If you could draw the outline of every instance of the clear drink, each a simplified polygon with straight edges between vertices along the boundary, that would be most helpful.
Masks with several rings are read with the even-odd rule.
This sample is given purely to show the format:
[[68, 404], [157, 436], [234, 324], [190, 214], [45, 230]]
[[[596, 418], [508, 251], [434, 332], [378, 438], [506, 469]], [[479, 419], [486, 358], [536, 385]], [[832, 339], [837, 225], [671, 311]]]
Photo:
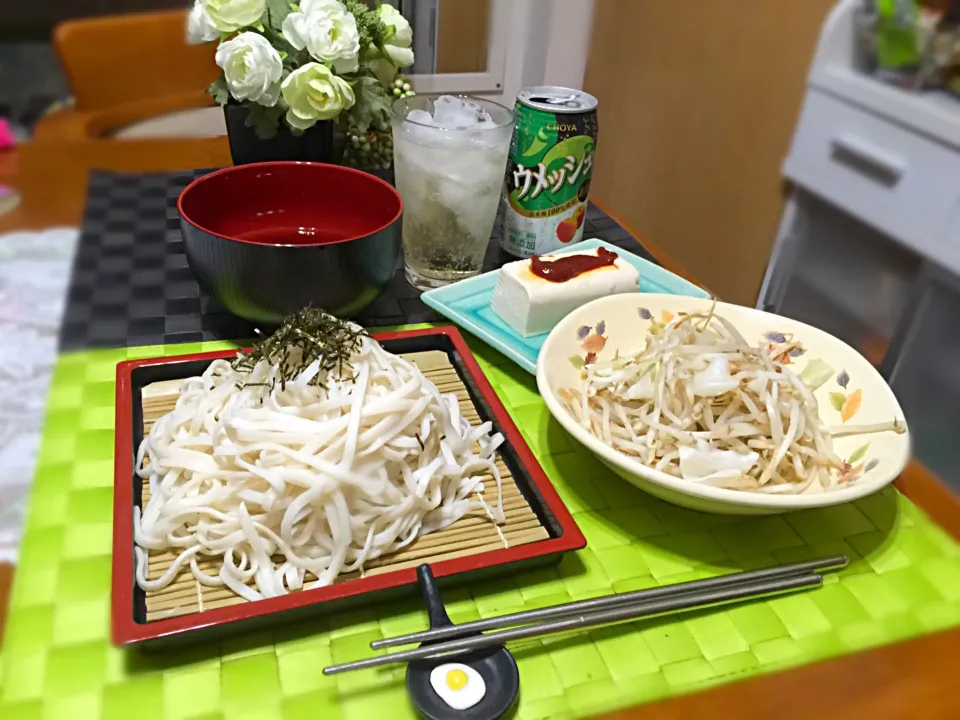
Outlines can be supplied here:
[[496, 218], [513, 127], [513, 111], [498, 104], [478, 98], [462, 96], [415, 96], [398, 100], [394, 105], [393, 136], [396, 184], [404, 203], [402, 232], [407, 281], [419, 289], [439, 287], [479, 273]]

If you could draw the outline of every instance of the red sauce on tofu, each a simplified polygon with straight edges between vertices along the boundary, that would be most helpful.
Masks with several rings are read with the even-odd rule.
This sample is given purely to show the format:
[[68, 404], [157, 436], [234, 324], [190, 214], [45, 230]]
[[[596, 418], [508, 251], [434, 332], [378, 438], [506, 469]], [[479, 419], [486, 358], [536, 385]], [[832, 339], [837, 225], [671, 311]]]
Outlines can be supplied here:
[[572, 279], [584, 273], [597, 269], [614, 265], [619, 255], [600, 246], [596, 255], [569, 255], [546, 260], [540, 256], [531, 257], [531, 272], [535, 275], [550, 282], [561, 283]]

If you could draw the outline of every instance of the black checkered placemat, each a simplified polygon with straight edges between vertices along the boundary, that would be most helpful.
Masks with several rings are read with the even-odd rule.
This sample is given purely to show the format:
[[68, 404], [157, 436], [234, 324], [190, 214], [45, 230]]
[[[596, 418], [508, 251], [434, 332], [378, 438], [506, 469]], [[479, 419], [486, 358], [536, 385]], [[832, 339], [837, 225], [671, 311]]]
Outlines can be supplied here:
[[[254, 326], [232, 315], [199, 288], [184, 254], [176, 201], [184, 186], [210, 170], [194, 170], [161, 174], [128, 174], [100, 172], [90, 174], [86, 209], [65, 309], [59, 344], [62, 351], [104, 347], [161, 345], [222, 339], [246, 339], [254, 336]], [[421, 302], [418, 291], [408, 284], [401, 269], [382, 294], [356, 321], [368, 327], [442, 321], [441, 317]], [[591, 204], [586, 214], [585, 237], [598, 237], [656, 262], [614, 221]], [[485, 269], [494, 269], [511, 259], [500, 250], [498, 239], [493, 238], [485, 260]]]

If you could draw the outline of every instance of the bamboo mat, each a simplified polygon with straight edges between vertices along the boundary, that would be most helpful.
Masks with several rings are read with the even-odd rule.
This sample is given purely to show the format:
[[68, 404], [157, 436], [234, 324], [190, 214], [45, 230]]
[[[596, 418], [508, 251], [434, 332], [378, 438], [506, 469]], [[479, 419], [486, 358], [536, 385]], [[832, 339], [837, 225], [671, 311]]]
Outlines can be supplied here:
[[[517, 546], [548, 539], [549, 535], [521, 493], [509, 469], [498, 456], [497, 465], [502, 477], [503, 507], [507, 522], [497, 527], [482, 510], [473, 511], [443, 530], [419, 538], [398, 552], [371, 561], [363, 571], [365, 577], [436, 562]], [[195, 581], [187, 565], [165, 589], [146, 593], [146, 621], [150, 622], [247, 602], [225, 587], [206, 587]], [[444, 394], [455, 393], [463, 416], [475, 425], [482, 422], [466, 388], [446, 354], [439, 351], [427, 351], [402, 355], [419, 366]], [[180, 380], [153, 383], [142, 390], [144, 434], [148, 433], [154, 422], [174, 408], [179, 392]], [[148, 553], [148, 578], [156, 578], [169, 568], [176, 556], [172, 551]], [[492, 506], [496, 501], [496, 482], [488, 475], [483, 477], [484, 485], [483, 499]], [[222, 558], [206, 558], [198, 562], [200, 569], [209, 574], [217, 575]], [[144, 480], [142, 486], [142, 508], [149, 500], [148, 481]], [[337, 579], [337, 583], [360, 577], [359, 573], [343, 574]], [[308, 573], [304, 587], [310, 589], [312, 576]]]

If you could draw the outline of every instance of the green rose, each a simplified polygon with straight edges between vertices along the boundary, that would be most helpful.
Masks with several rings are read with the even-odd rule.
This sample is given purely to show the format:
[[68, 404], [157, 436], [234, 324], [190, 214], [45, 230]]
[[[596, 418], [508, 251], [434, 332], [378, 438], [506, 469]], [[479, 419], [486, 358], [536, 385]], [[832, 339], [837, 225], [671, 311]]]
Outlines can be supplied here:
[[317, 63], [308, 63], [289, 74], [282, 84], [281, 94], [288, 107], [286, 118], [289, 126], [300, 129], [307, 129], [319, 120], [334, 119], [342, 111], [354, 105], [355, 97], [352, 87], [344, 80], [338, 77], [324, 65]]
[[218, 30], [225, 33], [231, 33], [245, 27], [254, 25], [259, 22], [266, 10], [266, 0], [204, 0], [204, 5], [209, 22]]

